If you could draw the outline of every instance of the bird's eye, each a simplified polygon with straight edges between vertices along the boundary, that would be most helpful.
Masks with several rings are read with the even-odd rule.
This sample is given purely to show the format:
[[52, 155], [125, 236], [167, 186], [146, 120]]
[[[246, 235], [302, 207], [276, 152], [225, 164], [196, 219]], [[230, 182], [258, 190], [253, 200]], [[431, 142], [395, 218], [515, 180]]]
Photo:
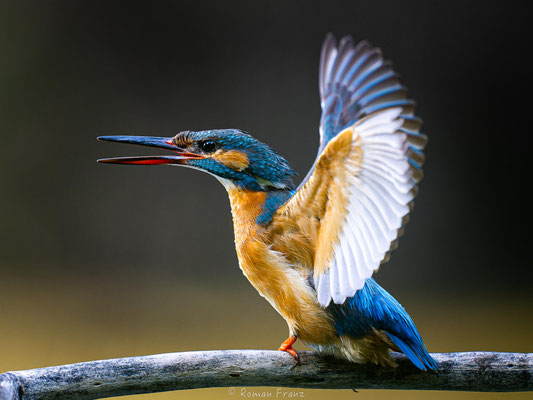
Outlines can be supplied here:
[[207, 153], [210, 153], [216, 150], [217, 149], [217, 145], [215, 141], [209, 140], [204, 140], [206, 141], [201, 141], [199, 144], [199, 148], [200, 146], [201, 150]]

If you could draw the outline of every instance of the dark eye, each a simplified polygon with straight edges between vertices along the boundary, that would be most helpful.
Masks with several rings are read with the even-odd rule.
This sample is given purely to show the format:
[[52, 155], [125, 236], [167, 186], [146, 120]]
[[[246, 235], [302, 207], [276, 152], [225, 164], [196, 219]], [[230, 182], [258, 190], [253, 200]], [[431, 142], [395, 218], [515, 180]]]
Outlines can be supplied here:
[[210, 153], [216, 150], [217, 149], [217, 145], [215, 141], [209, 140], [205, 140], [207, 141], [201, 141], [199, 144], [199, 148], [200, 146], [201, 150], [207, 153]]

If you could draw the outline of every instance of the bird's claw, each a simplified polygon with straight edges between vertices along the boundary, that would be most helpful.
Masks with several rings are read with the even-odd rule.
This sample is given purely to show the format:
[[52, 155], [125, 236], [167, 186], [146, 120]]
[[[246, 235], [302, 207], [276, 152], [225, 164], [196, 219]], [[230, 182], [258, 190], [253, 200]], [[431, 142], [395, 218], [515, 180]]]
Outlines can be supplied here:
[[290, 336], [289, 338], [282, 343], [278, 350], [279, 351], [284, 351], [292, 355], [296, 361], [296, 363], [290, 368], [293, 368], [300, 363], [300, 359], [298, 353], [292, 347], [292, 346], [296, 341], [297, 338], [294, 336]]

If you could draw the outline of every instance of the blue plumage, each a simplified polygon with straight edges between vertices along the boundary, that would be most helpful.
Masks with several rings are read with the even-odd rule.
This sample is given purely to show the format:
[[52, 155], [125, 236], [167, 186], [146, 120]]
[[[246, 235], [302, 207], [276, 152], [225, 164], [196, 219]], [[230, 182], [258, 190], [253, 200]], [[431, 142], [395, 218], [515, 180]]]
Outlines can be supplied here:
[[364, 41], [354, 46], [351, 37], [344, 37], [337, 48], [334, 37], [330, 34], [326, 38], [322, 51], [319, 82], [322, 108], [322, 115], [320, 127], [321, 141], [320, 154], [328, 142], [340, 132], [365, 116], [387, 108], [400, 106], [405, 107], [414, 106], [414, 101], [407, 99], [405, 87], [401, 85], [390, 63], [384, 60], [380, 50], [371, 46], [368, 42]]
[[266, 225], [271, 222], [273, 216], [277, 209], [289, 199], [295, 192], [291, 190], [278, 190], [276, 191], [271, 191], [267, 192], [267, 196], [265, 201], [262, 207], [262, 213], [257, 217], [256, 222], [259, 224]]
[[189, 131], [180, 133], [185, 139], [197, 141], [212, 140], [216, 142], [221, 150], [238, 150], [246, 153], [249, 161], [248, 167], [242, 171], [236, 171], [213, 159], [191, 160], [188, 165], [202, 169], [224, 178], [230, 179], [243, 189], [262, 191], [278, 188], [289, 190], [294, 189], [292, 178], [297, 174], [287, 161], [275, 152], [267, 145], [238, 129], [221, 129], [219, 130]]
[[366, 282], [363, 288], [356, 292], [354, 296], [348, 299], [342, 305], [332, 303], [327, 307], [334, 319], [335, 328], [339, 335], [347, 335], [357, 339], [373, 334], [372, 329], [386, 332], [391, 341], [421, 370], [438, 369], [435, 361], [429, 354], [412, 320], [403, 307], [387, 292], [370, 277]]

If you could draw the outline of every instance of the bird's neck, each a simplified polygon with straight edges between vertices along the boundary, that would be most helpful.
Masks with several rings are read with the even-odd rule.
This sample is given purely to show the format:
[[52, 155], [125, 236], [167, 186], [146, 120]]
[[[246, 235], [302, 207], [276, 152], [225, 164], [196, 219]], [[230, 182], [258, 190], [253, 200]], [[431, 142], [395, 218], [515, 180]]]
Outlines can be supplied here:
[[236, 240], [242, 237], [248, 237], [251, 232], [266, 226], [271, 222], [273, 216], [277, 209], [289, 199], [293, 192], [289, 190], [257, 191], [244, 190], [230, 187], [227, 190], [230, 200], [235, 232]]
[[251, 235], [256, 232], [257, 225], [256, 221], [263, 211], [263, 206], [267, 197], [267, 192], [257, 191], [250, 191], [235, 189], [228, 189], [228, 193], [230, 201], [234, 227], [235, 239], [237, 247], [243, 242], [249, 239]]

